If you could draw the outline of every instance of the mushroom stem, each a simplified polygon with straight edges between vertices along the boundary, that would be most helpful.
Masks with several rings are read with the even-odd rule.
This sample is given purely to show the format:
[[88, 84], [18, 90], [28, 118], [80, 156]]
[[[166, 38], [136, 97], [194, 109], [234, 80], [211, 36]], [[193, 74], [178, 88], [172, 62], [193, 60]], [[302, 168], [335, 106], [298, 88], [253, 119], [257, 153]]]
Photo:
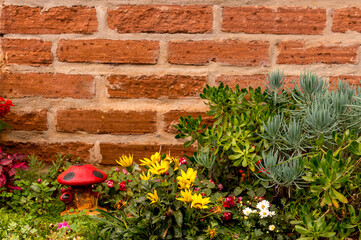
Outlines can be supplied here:
[[89, 209], [93, 208], [96, 205], [94, 197], [92, 194], [92, 190], [91, 185], [86, 185], [88, 186], [72, 186], [73, 192], [74, 200], [73, 200], [78, 210]]

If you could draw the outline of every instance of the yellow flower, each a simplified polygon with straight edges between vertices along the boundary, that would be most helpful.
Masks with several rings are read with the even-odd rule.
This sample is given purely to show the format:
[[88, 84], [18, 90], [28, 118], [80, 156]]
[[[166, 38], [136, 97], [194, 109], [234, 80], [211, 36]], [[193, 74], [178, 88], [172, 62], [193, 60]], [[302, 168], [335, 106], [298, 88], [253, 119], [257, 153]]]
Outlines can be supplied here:
[[117, 163], [123, 167], [128, 167], [133, 165], [133, 155], [130, 155], [130, 153], [128, 158], [126, 155], [122, 155], [122, 157], [119, 157], [119, 160], [115, 160]]
[[146, 158], [145, 158], [142, 160], [139, 161], [141, 162], [140, 165], [145, 165], [149, 166], [155, 163], [160, 162], [161, 158], [161, 156], [159, 152], [156, 152], [156, 153], [152, 155], [150, 159]]
[[209, 197], [207, 197], [203, 199], [201, 194], [194, 194], [192, 197], [192, 201], [191, 206], [192, 208], [205, 209], [209, 207], [205, 205], [209, 203], [210, 203]]
[[191, 190], [187, 189], [185, 191], [181, 191], [180, 193], [182, 197], [180, 198], [176, 198], [176, 199], [185, 203], [190, 202], [192, 202], [192, 194]]
[[148, 195], [147, 197], [150, 201], [151, 199], [151, 204], [155, 203], [159, 201], [159, 196], [158, 198], [157, 191], [155, 190], [153, 190], [153, 194], [151, 193], [146, 194]]
[[158, 162], [157, 162], [151, 165], [149, 169], [149, 172], [156, 175], [160, 175], [166, 172], [169, 168], [169, 163], [166, 161], [161, 161], [160, 165]]
[[141, 175], [140, 173], [140, 178], [143, 180], [148, 181], [152, 176], [152, 174], [150, 174], [149, 170], [146, 175], [144, 171]]
[[174, 159], [174, 166], [173, 170], [175, 171], [179, 169], [179, 158], [178, 157]]
[[189, 189], [192, 185], [196, 177], [197, 171], [195, 171], [191, 168], [188, 168], [186, 174], [182, 169], [181, 172], [181, 176], [178, 176], [177, 178], [179, 186], [180, 184], [180, 189]]

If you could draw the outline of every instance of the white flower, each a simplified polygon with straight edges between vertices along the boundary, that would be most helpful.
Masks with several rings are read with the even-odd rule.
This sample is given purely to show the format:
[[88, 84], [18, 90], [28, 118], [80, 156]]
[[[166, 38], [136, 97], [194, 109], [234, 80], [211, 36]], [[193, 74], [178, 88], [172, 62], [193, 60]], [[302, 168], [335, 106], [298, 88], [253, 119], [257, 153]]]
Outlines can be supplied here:
[[244, 215], [249, 216], [250, 213], [252, 213], [252, 209], [248, 207], [244, 209], [243, 212]]
[[260, 210], [268, 210], [269, 206], [270, 208], [270, 204], [267, 200], [263, 200], [257, 204], [256, 207]]
[[271, 231], [273, 231], [275, 229], [275, 225], [269, 225], [269, 228], [267, 228]]
[[269, 211], [269, 216], [275, 216], [276, 215], [275, 211]]
[[264, 218], [269, 216], [270, 215], [270, 211], [269, 213], [268, 209], [264, 209], [266, 210], [262, 210], [259, 212], [260, 218]]

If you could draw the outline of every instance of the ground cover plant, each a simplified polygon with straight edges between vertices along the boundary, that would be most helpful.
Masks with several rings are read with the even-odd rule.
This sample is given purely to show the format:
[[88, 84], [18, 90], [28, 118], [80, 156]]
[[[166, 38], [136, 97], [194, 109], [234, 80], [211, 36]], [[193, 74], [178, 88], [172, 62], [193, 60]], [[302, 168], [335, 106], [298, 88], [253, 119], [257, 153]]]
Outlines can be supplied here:
[[[113, 162], [118, 165], [109, 171], [107, 181], [95, 186], [92, 190], [99, 193], [99, 204], [109, 211], [99, 210], [99, 215], [90, 217], [83, 214], [60, 217], [59, 213], [65, 208], [59, 198], [62, 188], [56, 181], [57, 176], [75, 162], [67, 155], [59, 155], [48, 170], [44, 171], [44, 165], [33, 155], [28, 157], [3, 153], [0, 162], [3, 183], [0, 189], [0, 212], [5, 217], [1, 220], [0, 237], [12, 239], [314, 239], [361, 239], [361, 198], [360, 194], [361, 178], [360, 168], [361, 162], [361, 88], [353, 86], [342, 80], [331, 84], [315, 74], [308, 72], [301, 73], [298, 80], [294, 79], [293, 88], [287, 89], [284, 83], [285, 75], [278, 71], [268, 74], [266, 89], [232, 89], [222, 84], [216, 87], [206, 86], [200, 96], [209, 107], [208, 115], [213, 117], [213, 121], [207, 125], [203, 125], [201, 116], [195, 118], [188, 116], [181, 117], [178, 124], [174, 126], [178, 131], [176, 138], [185, 139], [184, 147], [197, 146], [197, 151], [191, 156], [174, 156], [168, 152], [156, 152], [147, 158], [134, 160], [132, 155], [123, 155]], [[15, 216], [14, 212], [24, 212], [21, 218]]]

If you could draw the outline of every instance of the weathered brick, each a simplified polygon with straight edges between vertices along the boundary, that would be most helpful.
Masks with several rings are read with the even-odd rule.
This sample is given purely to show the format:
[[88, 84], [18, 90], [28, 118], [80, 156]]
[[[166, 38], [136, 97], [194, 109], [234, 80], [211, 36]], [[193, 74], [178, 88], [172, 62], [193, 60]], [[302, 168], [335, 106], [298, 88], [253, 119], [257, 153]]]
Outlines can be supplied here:
[[57, 122], [56, 127], [57, 131], [66, 132], [70, 132], [83, 131], [88, 133], [101, 134], [111, 133], [114, 134], [142, 134], [154, 132], [156, 131], [156, 112], [152, 111], [127, 111], [129, 112], [121, 111], [116, 111], [114, 110], [106, 112], [98, 110], [91, 110], [72, 109], [68, 110], [61, 110], [57, 112]]
[[75, 6], [70, 8], [64, 7], [55, 7], [48, 9], [38, 7], [18, 6], [8, 5], [3, 7], [0, 21], [0, 33], [6, 34], [10, 33], [29, 34], [51, 34], [74, 33], [78, 33], [89, 34], [95, 32], [97, 29], [97, 25], [96, 11], [94, 7]]
[[333, 10], [332, 17], [332, 31], [335, 32], [341, 32], [343, 33], [348, 31], [352, 31], [361, 32], [361, 8], [351, 7], [350, 8], [336, 9]]
[[10, 153], [16, 153], [29, 155], [33, 154], [39, 158], [37, 159], [46, 162], [56, 161], [55, 155], [59, 153], [63, 153], [63, 155], [70, 154], [72, 155], [72, 160], [79, 156], [82, 160], [86, 160], [90, 159], [90, 152], [94, 145], [80, 142], [53, 143], [44, 143], [24, 142], [4, 141], [0, 142], [0, 146], [3, 152]]
[[167, 153], [174, 157], [178, 156], [189, 155], [193, 155], [195, 148], [192, 147], [188, 148], [183, 148], [182, 145], [173, 145], [151, 144], [146, 144], [142, 145], [138, 144], [122, 144], [104, 143], [100, 143], [100, 150], [102, 157], [101, 164], [110, 165], [116, 165], [118, 164], [114, 161], [124, 154], [129, 156], [129, 154], [133, 155], [135, 161], [139, 163], [138, 159], [148, 158], [156, 152], [160, 151], [160, 148], [162, 153]]
[[192, 5], [180, 6], [166, 5], [168, 6], [156, 5], [122, 5], [114, 10], [108, 10], [108, 25], [110, 29], [114, 29], [121, 33], [139, 33], [143, 32], [148, 33], [207, 33], [212, 31], [212, 7], [208, 6]]
[[109, 97], [114, 98], [150, 98], [154, 99], [162, 97], [166, 97], [172, 99], [186, 97], [193, 97], [198, 95], [206, 85], [207, 80], [207, 76], [196, 76], [174, 75], [157, 76], [153, 75], [130, 76], [126, 75], [113, 75], [107, 78], [109, 83], [107, 86]]
[[40, 96], [46, 98], [90, 98], [94, 97], [95, 91], [95, 84], [93, 76], [85, 75], [70, 75], [62, 74], [40, 73], [4, 73], [0, 75], [0, 96], [10, 98], [33, 97]]
[[34, 111], [27, 112], [29, 111], [15, 111], [11, 110], [2, 120], [3, 120], [12, 126], [14, 130], [35, 131], [45, 131], [48, 129], [47, 120], [47, 111], [44, 109], [40, 110]]
[[133, 40], [109, 40], [105, 39], [83, 40], [69, 40], [61, 39], [58, 44], [57, 54], [59, 61], [68, 62], [84, 62], [88, 63], [92, 62], [97, 63], [120, 63], [143, 64], [154, 64], [157, 62], [159, 53], [159, 43], [156, 41], [149, 41], [143, 40], [139, 41]]
[[334, 76], [329, 78], [331, 84], [331, 88], [334, 88], [332, 87], [337, 86], [337, 80], [340, 79], [346, 80], [350, 85], [355, 86], [361, 86], [361, 76], [347, 75], [340, 75], [338, 76]]
[[164, 114], [164, 131], [167, 132], [174, 134], [178, 132], [173, 126], [179, 124], [179, 121], [180, 117], [187, 118], [188, 116], [192, 116], [193, 118], [197, 118], [200, 114], [202, 118], [202, 122], [201, 125], [205, 124], [208, 126], [212, 125], [214, 121], [212, 116], [208, 116], [205, 112], [195, 111], [193, 112], [187, 111], [173, 110]]
[[[266, 87], [266, 79], [267, 75], [262, 74], [258, 74], [256, 75], [221, 75], [216, 78], [216, 84], [220, 84], [221, 82], [227, 85], [233, 89], [235, 88], [237, 84], [239, 85], [240, 89], [252, 87], [254, 89], [261, 87], [261, 90], [265, 91]], [[298, 82], [298, 76], [286, 76], [285, 83], [285, 87], [292, 88], [292, 79], [294, 79]]]
[[53, 61], [53, 57], [51, 51], [52, 42], [33, 39], [16, 39], [0, 38], [0, 45], [3, 53], [7, 55], [8, 59], [8, 64], [29, 65], [37, 66], [44, 65], [50, 65]]
[[330, 46], [325, 46], [320, 44], [316, 46], [308, 47], [304, 41], [282, 41], [277, 46], [279, 53], [277, 59], [277, 64], [312, 64], [316, 63], [335, 64], [347, 64], [345, 63], [356, 64], [357, 62], [357, 56], [359, 48], [359, 44], [344, 46], [337, 44]]
[[170, 42], [168, 45], [168, 61], [173, 64], [181, 64], [204, 65], [212, 61], [218, 62], [222, 64], [245, 66], [255, 66], [264, 65], [268, 66], [270, 64], [269, 53], [269, 42], [263, 41], [250, 41], [228, 40], [223, 41], [188, 41]]
[[225, 7], [223, 11], [222, 31], [236, 33], [241, 32], [255, 34], [263, 33], [278, 34], [322, 34], [326, 24], [326, 10], [320, 8], [310, 9], [312, 8], [294, 7], [280, 7], [276, 9], [268, 7]]

